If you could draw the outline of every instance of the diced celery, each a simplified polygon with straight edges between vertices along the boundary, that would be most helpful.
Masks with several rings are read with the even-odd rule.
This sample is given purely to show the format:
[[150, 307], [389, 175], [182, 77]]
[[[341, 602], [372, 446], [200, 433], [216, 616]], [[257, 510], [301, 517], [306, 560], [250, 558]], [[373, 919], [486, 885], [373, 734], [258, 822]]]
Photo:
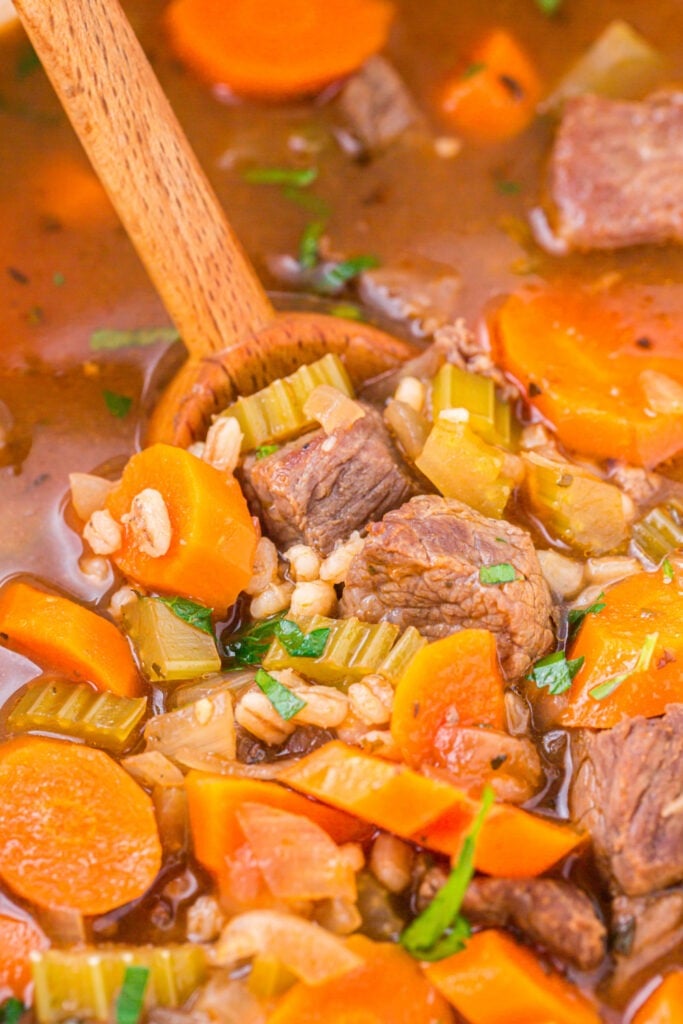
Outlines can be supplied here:
[[534, 453], [523, 456], [526, 470], [523, 492], [531, 510], [553, 537], [563, 541], [579, 553], [588, 556], [602, 555], [620, 548], [627, 539], [630, 525], [626, 513], [622, 492], [615, 486], [604, 481], [578, 466], [548, 460]]
[[266, 954], [259, 954], [253, 959], [247, 985], [253, 995], [260, 999], [271, 999], [280, 995], [293, 985], [297, 978], [278, 958]]
[[239, 398], [220, 414], [237, 419], [243, 434], [242, 451], [248, 451], [266, 444], [277, 443], [293, 438], [315, 425], [315, 421], [305, 415], [303, 408], [307, 398], [315, 388], [321, 385], [329, 385], [341, 391], [349, 397], [354, 398], [353, 388], [345, 368], [338, 356], [329, 353], [322, 358], [310, 364], [302, 366], [289, 376], [279, 379], [252, 395]]
[[633, 526], [632, 535], [634, 544], [643, 555], [656, 566], [676, 548], [683, 547], [683, 503], [673, 498], [656, 507], [649, 512]]
[[495, 383], [489, 378], [468, 372], [454, 365], [446, 363], [437, 372], [432, 385], [432, 399], [433, 419], [436, 424], [441, 412], [451, 409], [465, 409], [469, 414], [469, 425], [474, 432], [486, 441], [509, 448], [513, 443], [513, 421], [509, 403], [499, 398], [496, 393]]
[[133, 965], [147, 967], [150, 972], [143, 1002], [147, 1008], [155, 1006], [176, 1007], [182, 1005], [206, 978], [207, 970], [206, 954], [202, 946], [186, 944], [176, 946], [154, 947], [90, 947], [73, 951], [51, 950], [31, 954], [35, 1012], [39, 1024], [50, 1024], [72, 1018], [111, 1021], [114, 1001], [121, 986], [126, 968]]
[[29, 684], [8, 717], [8, 729], [13, 732], [25, 732], [36, 730], [63, 734], [116, 753], [123, 751], [135, 737], [141, 720], [146, 712], [147, 702], [146, 697], [132, 698], [112, 693], [94, 690], [87, 684], [58, 679], [50, 679]]
[[404, 631], [388, 654], [378, 666], [375, 671], [388, 679], [391, 683], [397, 683], [414, 654], [428, 642], [415, 627], [411, 626]]
[[513, 482], [505, 473], [506, 457], [504, 452], [487, 443], [471, 429], [468, 422], [453, 422], [442, 417], [435, 422], [422, 452], [416, 460], [415, 465], [437, 488], [446, 497], [457, 498], [488, 517], [501, 518], [512, 490]]
[[135, 601], [128, 602], [123, 609], [123, 624], [134, 645], [144, 673], [152, 682], [165, 682], [193, 678], [220, 671], [221, 663], [214, 638], [209, 634], [178, 617], [164, 602], [152, 597], [140, 597]]

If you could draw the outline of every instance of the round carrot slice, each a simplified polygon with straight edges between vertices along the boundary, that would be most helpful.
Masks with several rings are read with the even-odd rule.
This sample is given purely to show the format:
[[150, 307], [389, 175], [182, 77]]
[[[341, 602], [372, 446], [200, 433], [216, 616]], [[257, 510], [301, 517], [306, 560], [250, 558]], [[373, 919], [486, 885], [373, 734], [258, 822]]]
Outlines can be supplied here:
[[355, 70], [370, 56], [384, 46], [393, 14], [393, 6], [385, 0], [289, 0], [285, 3], [275, 0], [173, 0], [167, 8], [167, 24], [175, 51], [200, 75], [212, 83], [225, 85], [238, 94], [269, 99], [281, 99], [312, 92]]
[[48, 948], [48, 941], [36, 924], [27, 919], [0, 913], [0, 1001], [12, 996], [24, 1001], [25, 991], [31, 980], [30, 953]]
[[105, 913], [141, 896], [153, 882], [161, 865], [161, 848], [151, 799], [127, 773], [102, 751], [70, 743], [33, 736], [12, 740], [0, 746], [0, 877], [16, 894], [44, 908], [67, 908], [88, 915]]

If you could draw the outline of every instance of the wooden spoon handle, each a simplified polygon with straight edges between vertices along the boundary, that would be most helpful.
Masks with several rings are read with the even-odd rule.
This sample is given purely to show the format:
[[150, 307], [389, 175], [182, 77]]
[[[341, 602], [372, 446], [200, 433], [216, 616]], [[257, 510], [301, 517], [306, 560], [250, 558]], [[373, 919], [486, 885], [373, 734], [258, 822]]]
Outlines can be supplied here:
[[270, 323], [275, 313], [200, 167], [117, 0], [16, 0], [15, 5], [27, 32], [76, 131], [170, 315], [193, 356], [203, 356], [221, 350]]

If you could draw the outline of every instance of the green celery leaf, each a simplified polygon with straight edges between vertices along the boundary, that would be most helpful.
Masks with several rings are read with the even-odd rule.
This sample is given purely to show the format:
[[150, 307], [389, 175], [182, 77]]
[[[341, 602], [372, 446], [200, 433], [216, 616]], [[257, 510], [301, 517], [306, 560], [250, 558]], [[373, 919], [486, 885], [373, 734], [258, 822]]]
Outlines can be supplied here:
[[318, 658], [323, 654], [329, 635], [331, 631], [329, 627], [322, 627], [313, 630], [306, 635], [294, 621], [284, 619], [275, 626], [275, 635], [290, 656], [299, 657]]
[[116, 1001], [116, 1024], [137, 1024], [142, 1013], [144, 996], [150, 973], [149, 968], [135, 965], [130, 965], [126, 967], [122, 988]]
[[277, 444], [267, 444], [262, 446], [261, 446], [255, 450], [255, 457], [257, 461], [277, 452], [280, 446]]
[[663, 560], [661, 567], [665, 582], [671, 582], [674, 578], [674, 570], [671, 562], [668, 557]]
[[535, 663], [528, 678], [532, 679], [539, 688], [547, 687], [550, 694], [555, 695], [563, 693], [569, 689], [575, 676], [583, 664], [585, 659], [583, 656], [575, 659], [567, 660], [565, 651], [557, 651], [541, 659]]
[[117, 418], [125, 418], [130, 411], [132, 404], [132, 398], [127, 396], [116, 393], [106, 389], [103, 392], [104, 401], [110, 413]]
[[212, 617], [211, 609], [188, 599], [176, 596], [177, 597], [161, 597], [157, 599], [167, 606], [178, 618], [199, 629], [213, 636]]
[[489, 585], [498, 585], [517, 580], [517, 572], [513, 565], [509, 563], [500, 563], [488, 566], [481, 566], [479, 570], [479, 581], [484, 584]]
[[417, 959], [428, 960], [441, 959], [462, 948], [469, 933], [469, 926], [461, 915], [460, 910], [465, 893], [474, 874], [474, 860], [477, 840], [487, 814], [494, 802], [495, 797], [492, 789], [488, 785], [484, 791], [480, 808], [464, 840], [460, 855], [445, 884], [425, 910], [409, 924], [400, 937], [400, 944]]
[[133, 330], [101, 329], [94, 331], [91, 336], [89, 345], [92, 351], [109, 350], [117, 350], [135, 347], [144, 347], [160, 342], [169, 344], [179, 340], [180, 334], [174, 327], [159, 327]]
[[282, 718], [288, 720], [292, 718], [306, 706], [306, 702], [300, 698], [263, 669], [259, 668], [256, 674], [256, 683]]

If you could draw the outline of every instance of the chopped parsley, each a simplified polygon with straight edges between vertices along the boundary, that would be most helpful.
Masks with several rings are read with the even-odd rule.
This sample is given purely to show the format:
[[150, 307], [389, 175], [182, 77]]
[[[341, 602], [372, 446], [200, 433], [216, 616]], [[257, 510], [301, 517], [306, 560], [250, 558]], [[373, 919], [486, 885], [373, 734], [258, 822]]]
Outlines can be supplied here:
[[256, 683], [278, 713], [283, 719], [288, 720], [292, 718], [306, 706], [306, 702], [299, 697], [260, 667], [256, 674]]
[[317, 265], [319, 258], [319, 243], [327, 223], [323, 220], [314, 220], [307, 225], [300, 239], [298, 253], [298, 262], [303, 269], [312, 269]]
[[179, 340], [180, 334], [174, 327], [161, 327], [132, 330], [100, 329], [93, 332], [90, 338], [90, 347], [92, 351], [125, 349], [125, 348], [149, 346], [158, 342], [171, 343]]
[[479, 61], [470, 64], [464, 71], [462, 76], [465, 80], [471, 78], [480, 73], [486, 69], [486, 63]]
[[671, 562], [668, 557], [663, 560], [661, 567], [664, 579], [666, 583], [671, 583], [674, 579], [674, 570]]
[[1, 1024], [17, 1024], [26, 1009], [22, 1001], [15, 997], [10, 997], [4, 1001], [0, 1007], [0, 1020]]
[[181, 620], [213, 636], [212, 619], [211, 609], [188, 599], [176, 596], [177, 597], [159, 597], [158, 600], [165, 605]]
[[547, 16], [553, 16], [558, 12], [562, 4], [562, 0], [535, 0], [536, 7], [544, 14]]
[[114, 417], [122, 419], [126, 417], [130, 411], [132, 404], [132, 398], [106, 389], [103, 392], [103, 397], [108, 410]]
[[227, 640], [223, 642], [223, 651], [229, 667], [237, 667], [260, 664], [275, 636], [275, 629], [283, 616], [277, 615], [263, 621], [240, 633], [234, 635]]
[[538, 688], [547, 687], [550, 695], [556, 695], [566, 692], [570, 687], [575, 676], [584, 663], [584, 656], [568, 660], [564, 651], [557, 651], [537, 661], [533, 667], [528, 678], [534, 681]]
[[61, 272], [58, 271], [53, 274], [53, 284], [57, 287], [62, 287], [65, 283], [65, 275]]
[[409, 924], [400, 937], [400, 943], [415, 959], [433, 961], [442, 959], [463, 949], [470, 932], [469, 924], [460, 913], [463, 898], [474, 873], [474, 858], [477, 840], [486, 816], [494, 802], [494, 791], [488, 786], [484, 790], [481, 806], [464, 841], [460, 855], [445, 884], [425, 910]]
[[509, 563], [499, 563], [488, 566], [481, 566], [479, 570], [479, 580], [482, 584], [489, 585], [498, 585], [517, 580], [517, 572], [514, 566]]
[[330, 627], [320, 627], [305, 634], [295, 622], [287, 619], [283, 619], [275, 625], [275, 635], [290, 656], [296, 657], [317, 658], [323, 654], [330, 632]]
[[150, 970], [146, 966], [128, 965], [125, 970], [123, 982], [120, 992], [116, 1001], [115, 1012], [116, 1024], [137, 1024], [142, 1013], [145, 990], [149, 979]]
[[571, 609], [568, 614], [569, 635], [572, 636], [577, 632], [584, 620], [589, 615], [596, 615], [603, 611], [606, 606], [605, 597], [604, 593], [600, 593], [595, 602], [586, 608], [579, 608]]
[[283, 197], [290, 202], [291, 202], [313, 214], [318, 218], [325, 219], [329, 217], [330, 213], [330, 208], [328, 203], [320, 197], [309, 191], [306, 191], [299, 187], [295, 187], [290, 185], [284, 185], [281, 190]]
[[331, 315], [352, 320], [363, 321], [365, 318], [363, 312], [359, 307], [352, 303], [339, 303], [328, 310]]
[[317, 180], [318, 172], [317, 167], [297, 168], [271, 166], [269, 167], [255, 167], [247, 169], [242, 174], [243, 180], [250, 184], [289, 186], [299, 189], [307, 187]]
[[496, 178], [496, 190], [502, 195], [515, 195], [521, 193], [521, 184], [518, 182], [513, 180], [501, 178]]
[[28, 77], [41, 68], [41, 61], [32, 45], [28, 42], [22, 49], [17, 59], [15, 71], [16, 71], [16, 78], [20, 81]]
[[363, 271], [379, 265], [379, 260], [374, 255], [361, 255], [326, 265], [314, 282], [313, 286], [316, 292], [323, 294], [334, 294], [340, 290]]
[[268, 444], [258, 447], [255, 451], [255, 456], [256, 460], [261, 460], [278, 451], [280, 446], [277, 444]]
[[639, 672], [645, 672], [649, 669], [659, 636], [658, 631], [647, 635], [636, 661], [632, 668], [624, 672], [611, 677], [601, 684], [594, 687], [589, 691], [589, 695], [596, 700], [602, 700], [609, 696], [631, 676]]

